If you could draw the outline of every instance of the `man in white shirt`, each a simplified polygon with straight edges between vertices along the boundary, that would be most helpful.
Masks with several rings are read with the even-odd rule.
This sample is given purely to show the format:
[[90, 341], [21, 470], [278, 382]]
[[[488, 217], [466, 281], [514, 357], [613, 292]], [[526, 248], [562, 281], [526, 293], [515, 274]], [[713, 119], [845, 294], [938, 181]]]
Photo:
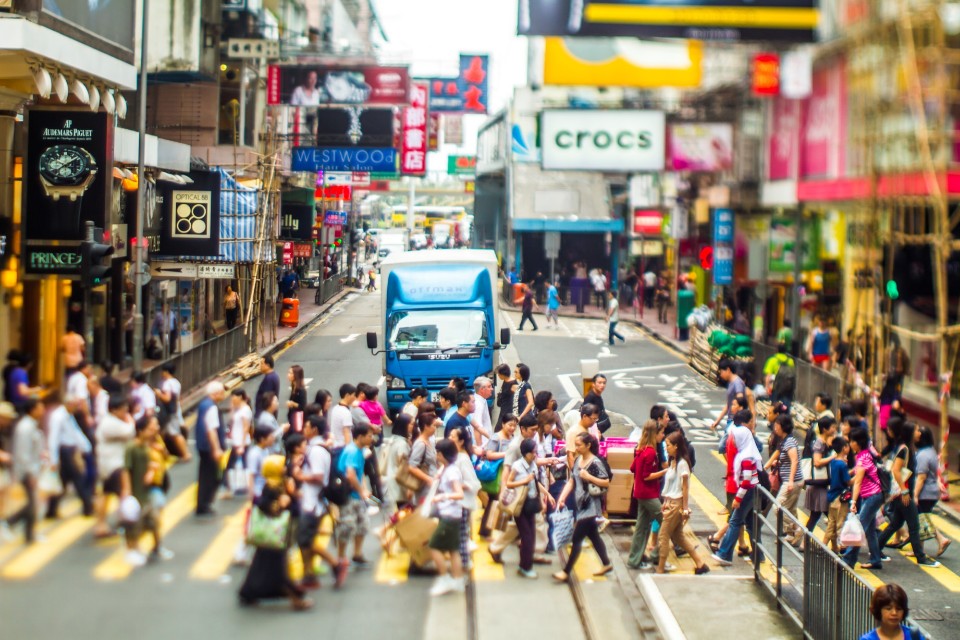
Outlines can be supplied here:
[[164, 440], [173, 442], [175, 446], [173, 453], [179, 457], [183, 463], [192, 459], [181, 429], [184, 423], [181, 404], [182, 383], [175, 377], [175, 365], [169, 362], [162, 365], [161, 371], [162, 381], [160, 388], [153, 390], [155, 402], [163, 403], [166, 410], [160, 414], [165, 418], [165, 424], [160, 424], [165, 436]]
[[326, 505], [321, 495], [329, 480], [331, 467], [331, 455], [324, 445], [329, 434], [326, 420], [321, 416], [311, 416], [304, 425], [304, 436], [307, 440], [307, 450], [302, 470], [303, 480], [300, 518], [297, 537], [304, 569], [304, 577], [300, 586], [305, 589], [315, 589], [320, 587], [318, 575], [313, 569], [314, 556], [319, 555], [332, 568], [336, 568], [336, 559], [324, 548], [316, 548], [315, 541], [321, 520], [326, 510]]
[[329, 419], [329, 425], [333, 451], [337, 452], [353, 440], [352, 431], [354, 423], [351, 411], [351, 406], [356, 399], [357, 391], [355, 386], [345, 382], [339, 389], [340, 403], [331, 409]]
[[485, 376], [480, 376], [474, 380], [474, 409], [469, 418], [473, 433], [474, 444], [481, 448], [485, 440], [491, 438], [492, 428], [488, 401], [493, 393], [493, 382]]
[[[52, 468], [57, 469], [65, 492], [68, 484], [73, 484], [83, 504], [84, 515], [89, 515], [93, 512], [91, 488], [86, 481], [86, 468], [83, 456], [92, 451], [92, 445], [78, 424], [71, 410], [76, 408], [79, 402], [72, 402], [69, 407], [61, 403], [59, 393], [53, 392], [44, 402], [48, 412], [47, 422], [49, 459]], [[57, 519], [59, 502], [63, 494], [49, 497], [46, 518]]]
[[218, 405], [226, 396], [224, 385], [218, 381], [213, 381], [207, 384], [205, 397], [201, 401], [198, 407], [198, 414], [195, 435], [197, 449], [199, 457], [196, 516], [201, 517], [210, 517], [215, 515], [212, 505], [219, 485], [219, 462], [223, 452], [226, 436], [221, 414]]
[[135, 438], [135, 424], [129, 412], [129, 404], [125, 397], [117, 395], [110, 398], [109, 413], [99, 424], [96, 432], [97, 446], [96, 450], [98, 475], [102, 483], [102, 491], [95, 500], [96, 524], [94, 528], [94, 537], [100, 538], [112, 535], [106, 521], [107, 510], [107, 494], [113, 494], [120, 497], [131, 491], [124, 477], [124, 468], [126, 445]]
[[135, 421], [146, 415], [155, 415], [157, 407], [157, 397], [153, 390], [147, 383], [147, 378], [145, 372], [136, 372], [132, 378], [131, 390], [130, 395], [139, 402], [133, 417]]
[[90, 404], [89, 379], [92, 375], [92, 368], [86, 360], [81, 360], [72, 374], [68, 377], [65, 397], [68, 404], [74, 405], [73, 410], [77, 411], [78, 418], [81, 422], [81, 428], [89, 428], [95, 425], [91, 416]]
[[24, 414], [14, 428], [12, 448], [12, 473], [14, 480], [22, 485], [27, 501], [25, 505], [3, 521], [3, 527], [7, 530], [23, 520], [25, 527], [25, 539], [28, 544], [34, 542], [34, 527], [36, 519], [37, 489], [37, 480], [41, 472], [44, 447], [43, 440], [43, 433], [39, 426], [44, 412], [43, 404], [36, 399], [28, 398], [23, 405]]

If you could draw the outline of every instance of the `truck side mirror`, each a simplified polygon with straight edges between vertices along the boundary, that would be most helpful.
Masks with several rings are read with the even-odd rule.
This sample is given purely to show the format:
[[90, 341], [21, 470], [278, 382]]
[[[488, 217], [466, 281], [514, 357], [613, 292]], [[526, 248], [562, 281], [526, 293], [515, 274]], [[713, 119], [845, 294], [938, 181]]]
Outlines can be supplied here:
[[367, 332], [366, 337], [367, 348], [371, 350], [376, 350], [378, 347], [378, 338], [376, 332]]
[[501, 345], [506, 346], [510, 344], [511, 339], [510, 330], [507, 328], [502, 328], [500, 331], [500, 341]]

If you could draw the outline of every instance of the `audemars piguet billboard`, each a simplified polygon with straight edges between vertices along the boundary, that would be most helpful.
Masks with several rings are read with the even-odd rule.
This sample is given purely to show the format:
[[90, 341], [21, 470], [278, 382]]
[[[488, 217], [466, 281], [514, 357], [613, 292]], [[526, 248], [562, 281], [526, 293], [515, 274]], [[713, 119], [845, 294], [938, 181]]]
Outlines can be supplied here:
[[106, 228], [107, 207], [111, 200], [113, 136], [112, 119], [104, 112], [32, 109], [27, 112], [27, 147], [23, 179], [23, 236], [25, 272], [29, 274], [50, 274], [71, 275], [79, 273], [79, 259], [70, 257], [79, 255], [79, 244], [84, 238], [85, 221], [92, 221], [95, 227]]

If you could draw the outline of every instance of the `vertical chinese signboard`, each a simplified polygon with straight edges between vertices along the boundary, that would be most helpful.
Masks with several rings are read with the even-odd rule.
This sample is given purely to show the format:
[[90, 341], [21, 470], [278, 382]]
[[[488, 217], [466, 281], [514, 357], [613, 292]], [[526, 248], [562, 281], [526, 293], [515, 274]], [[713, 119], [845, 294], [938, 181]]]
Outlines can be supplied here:
[[732, 285], [733, 281], [734, 253], [733, 247], [734, 243], [734, 215], [732, 209], [720, 208], [714, 210], [714, 261], [713, 276], [714, 284], [725, 286]]
[[401, 174], [405, 175], [422, 176], [426, 174], [426, 159], [428, 148], [428, 94], [429, 88], [426, 82], [413, 82], [411, 86], [411, 93], [410, 106], [404, 107], [402, 111], [401, 124], [401, 157], [400, 162]]
[[463, 113], [473, 113], [486, 114], [488, 105], [488, 79], [489, 57], [485, 55], [472, 55], [460, 54], [460, 75], [459, 80], [464, 101]]

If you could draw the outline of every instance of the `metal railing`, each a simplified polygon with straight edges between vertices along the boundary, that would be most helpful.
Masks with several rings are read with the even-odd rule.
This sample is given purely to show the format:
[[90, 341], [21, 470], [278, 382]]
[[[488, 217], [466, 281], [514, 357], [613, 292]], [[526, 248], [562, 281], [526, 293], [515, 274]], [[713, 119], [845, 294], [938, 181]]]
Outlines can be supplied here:
[[319, 305], [328, 301], [343, 289], [344, 285], [344, 277], [334, 276], [322, 281], [316, 290], [315, 297], [315, 304]]
[[[758, 485], [752, 516], [749, 520], [751, 527], [752, 557], [755, 580], [764, 586], [776, 599], [778, 608], [789, 616], [802, 630], [803, 637], [812, 640], [845, 640], [857, 638], [875, 628], [876, 624], [870, 611], [873, 588], [788, 511], [780, 507], [771, 493]], [[798, 550], [787, 539], [792, 533], [797, 530], [803, 538], [803, 551]], [[759, 508], [764, 500], [771, 505], [767, 511]], [[925, 630], [921, 630], [925, 638], [932, 638]], [[770, 562], [769, 566], [762, 562], [763, 557]]]
[[244, 332], [244, 326], [240, 325], [222, 334], [198, 344], [188, 351], [175, 355], [145, 372], [151, 387], [160, 387], [162, 382], [161, 371], [162, 364], [171, 363], [176, 366], [176, 377], [181, 381], [184, 396], [218, 373], [236, 362], [250, 351], [248, 337]]
[[[829, 372], [817, 367], [806, 361], [793, 357], [796, 366], [797, 384], [794, 396], [794, 400], [808, 407], [813, 407], [816, 394], [822, 391], [828, 393], [837, 402], [842, 397], [843, 383], [839, 375], [834, 372]], [[769, 358], [778, 352], [776, 347], [753, 341], [753, 347], [755, 372], [757, 376], [756, 380], [762, 382], [762, 372], [764, 365]]]

